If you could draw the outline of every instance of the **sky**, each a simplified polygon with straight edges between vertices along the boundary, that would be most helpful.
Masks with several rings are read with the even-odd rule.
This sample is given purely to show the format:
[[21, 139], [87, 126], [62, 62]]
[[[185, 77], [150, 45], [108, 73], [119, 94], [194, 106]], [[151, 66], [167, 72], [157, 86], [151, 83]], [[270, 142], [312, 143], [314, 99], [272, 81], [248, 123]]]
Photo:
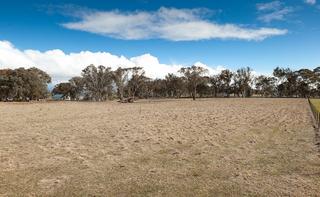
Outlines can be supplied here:
[[162, 78], [168, 73], [174, 73], [183, 66], [199, 65], [207, 68], [210, 74], [215, 74], [225, 68], [233, 70], [241, 67], [250, 66], [256, 73], [271, 74], [275, 66], [288, 67], [293, 69], [306, 68], [314, 68], [320, 65], [320, 1], [314, 0], [241, 0], [108, 0], [48, 1], [42, 0], [12, 0], [0, 2], [0, 69], [35, 66], [49, 73], [53, 78], [54, 83], [60, 82], [81, 74], [81, 70], [90, 64], [109, 66], [114, 69], [120, 67], [142, 66], [150, 78]]

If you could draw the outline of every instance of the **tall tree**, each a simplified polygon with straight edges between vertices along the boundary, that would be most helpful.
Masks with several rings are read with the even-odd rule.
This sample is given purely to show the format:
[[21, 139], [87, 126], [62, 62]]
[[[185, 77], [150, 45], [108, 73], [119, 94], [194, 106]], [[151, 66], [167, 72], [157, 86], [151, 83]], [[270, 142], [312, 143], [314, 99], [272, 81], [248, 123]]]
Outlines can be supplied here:
[[318, 78], [314, 71], [312, 71], [308, 69], [301, 69], [295, 72], [298, 77], [297, 82], [297, 91], [300, 97], [306, 97], [310, 96], [312, 89], [315, 85], [318, 79], [316, 78]]
[[131, 78], [128, 83], [129, 93], [133, 99], [134, 100], [138, 93], [140, 93], [140, 95], [146, 84], [146, 80], [147, 81], [150, 79], [145, 76], [145, 71], [140, 67], [135, 67], [131, 68]]
[[79, 77], [73, 77], [69, 80], [70, 86], [71, 84], [71, 89], [70, 96], [72, 100], [80, 100], [80, 97], [84, 95], [84, 80], [83, 78], [78, 76]]
[[147, 88], [149, 92], [149, 96], [154, 97], [167, 97], [167, 93], [166, 80], [162, 79], [157, 79], [153, 80], [149, 80], [147, 83], [148, 88]]
[[105, 67], [101, 65], [97, 67], [91, 64], [86, 68], [82, 71], [82, 78], [83, 76], [85, 90], [87, 91], [87, 96], [91, 99], [97, 101], [103, 101], [105, 100], [111, 95], [112, 91], [112, 82], [113, 76], [110, 67]]
[[244, 67], [246, 68], [241, 68], [237, 70], [236, 75], [236, 80], [239, 84], [239, 86], [241, 93], [243, 97], [249, 97], [251, 94], [250, 89], [251, 91], [251, 86], [250, 86], [252, 82], [253, 78], [252, 73], [252, 69], [249, 67]]
[[177, 76], [171, 73], [168, 73], [165, 78], [167, 93], [169, 97], [174, 97], [178, 98], [186, 91], [186, 87], [185, 82], [183, 79], [183, 78]]
[[280, 68], [278, 67], [274, 69], [273, 74], [277, 79], [277, 86], [278, 96], [280, 97], [284, 96], [291, 97], [297, 94], [297, 85], [298, 77], [297, 73], [288, 68]]
[[222, 70], [219, 76], [219, 79], [221, 83], [221, 86], [224, 91], [224, 92], [228, 98], [230, 96], [230, 92], [231, 88], [230, 87], [233, 74], [230, 70], [226, 69], [227, 70]]
[[132, 68], [123, 68], [119, 67], [117, 70], [113, 71], [113, 78], [115, 83], [117, 87], [117, 92], [121, 102], [124, 98], [124, 92], [126, 84], [127, 86], [128, 80], [128, 75], [131, 69]]
[[202, 77], [208, 72], [208, 70], [202, 67], [196, 66], [194, 65], [190, 67], [185, 67], [180, 69], [179, 72], [183, 74], [185, 78], [186, 78], [190, 93], [191, 93], [193, 100], [196, 100], [197, 90], [197, 86], [202, 83], [206, 79]]
[[219, 75], [214, 75], [209, 78], [209, 79], [211, 87], [212, 92], [214, 97], [217, 97], [218, 94], [220, 89], [221, 89], [221, 81], [219, 79]]
[[257, 91], [257, 93], [261, 95], [262, 97], [273, 96], [275, 91], [275, 87], [276, 79], [274, 77], [270, 77], [262, 75], [261, 75], [255, 78], [255, 87]]
[[47, 84], [51, 82], [51, 78], [48, 74], [41, 70], [33, 67], [28, 69], [20, 68], [12, 70], [10, 69], [0, 70], [0, 94], [2, 100], [23, 100], [25, 101], [30, 100], [34, 100], [43, 99], [48, 97], [48, 93]]

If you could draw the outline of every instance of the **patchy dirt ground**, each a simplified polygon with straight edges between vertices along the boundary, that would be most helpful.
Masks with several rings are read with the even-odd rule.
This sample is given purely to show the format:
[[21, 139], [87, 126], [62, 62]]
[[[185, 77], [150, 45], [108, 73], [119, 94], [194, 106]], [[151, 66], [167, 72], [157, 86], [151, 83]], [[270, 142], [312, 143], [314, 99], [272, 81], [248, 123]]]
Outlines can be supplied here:
[[122, 104], [114, 102], [100, 103], [85, 103], [63, 102], [23, 104], [17, 103], [0, 103], [0, 196], [116, 196], [215, 196], [219, 195], [250, 196], [320, 196], [320, 159], [309, 107], [307, 101], [302, 99], [209, 99], [197, 101], [183, 100], [142, 101], [132, 104]]

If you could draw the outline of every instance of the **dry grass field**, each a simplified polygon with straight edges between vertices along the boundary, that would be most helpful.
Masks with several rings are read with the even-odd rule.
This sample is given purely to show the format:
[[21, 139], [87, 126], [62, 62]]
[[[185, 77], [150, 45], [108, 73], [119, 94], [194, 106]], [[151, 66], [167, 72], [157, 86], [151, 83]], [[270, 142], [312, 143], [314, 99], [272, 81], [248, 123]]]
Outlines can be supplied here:
[[320, 196], [320, 152], [307, 100], [303, 99], [255, 99], [207, 99], [194, 101], [188, 100], [175, 100], [141, 101], [131, 104], [122, 104], [114, 102], [99, 103], [71, 102], [31, 103], [0, 103], [0, 196]]

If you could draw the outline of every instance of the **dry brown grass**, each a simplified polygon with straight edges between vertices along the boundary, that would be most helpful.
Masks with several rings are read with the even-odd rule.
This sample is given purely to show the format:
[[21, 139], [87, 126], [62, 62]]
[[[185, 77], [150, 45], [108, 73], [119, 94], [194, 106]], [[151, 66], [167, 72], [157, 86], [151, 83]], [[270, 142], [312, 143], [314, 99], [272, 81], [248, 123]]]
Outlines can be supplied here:
[[66, 102], [29, 104], [9, 103], [0, 103], [0, 196], [157, 196], [264, 196], [320, 196], [320, 160], [315, 139], [315, 133], [307, 100], [299, 99], [208, 99], [199, 101], [181, 100], [167, 100], [156, 102], [142, 101], [132, 104], [122, 104], [114, 102], [100, 103], [80, 103]]

